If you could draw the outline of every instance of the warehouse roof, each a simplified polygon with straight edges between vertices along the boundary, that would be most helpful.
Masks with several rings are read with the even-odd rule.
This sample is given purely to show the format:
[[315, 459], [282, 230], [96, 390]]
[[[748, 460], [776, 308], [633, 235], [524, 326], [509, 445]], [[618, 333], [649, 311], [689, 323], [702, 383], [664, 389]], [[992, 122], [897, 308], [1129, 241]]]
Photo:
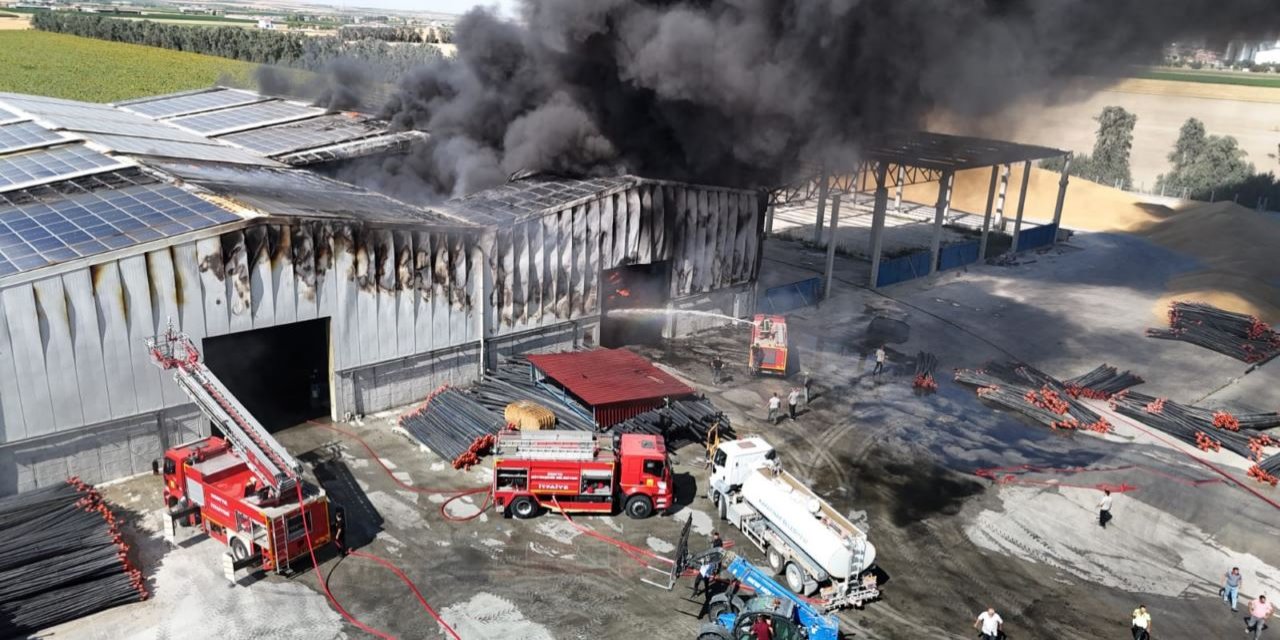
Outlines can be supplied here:
[[695, 390], [653, 365], [645, 359], [626, 349], [594, 349], [596, 350], [532, 355], [526, 356], [534, 367], [589, 405], [596, 406], [649, 399], [678, 398], [694, 394]]
[[869, 159], [916, 167], [941, 170], [960, 170], [1055, 157], [1065, 155], [1066, 151], [1052, 148], [1004, 141], [943, 134], [923, 131], [901, 131], [886, 133], [871, 140], [865, 145], [865, 154]]
[[571, 207], [578, 202], [598, 198], [612, 191], [621, 191], [641, 181], [633, 176], [601, 177], [582, 179], [563, 178], [546, 176], [535, 176], [513, 181], [460, 198], [452, 200], [436, 208], [453, 210], [464, 216], [480, 215], [496, 221], [510, 221]]

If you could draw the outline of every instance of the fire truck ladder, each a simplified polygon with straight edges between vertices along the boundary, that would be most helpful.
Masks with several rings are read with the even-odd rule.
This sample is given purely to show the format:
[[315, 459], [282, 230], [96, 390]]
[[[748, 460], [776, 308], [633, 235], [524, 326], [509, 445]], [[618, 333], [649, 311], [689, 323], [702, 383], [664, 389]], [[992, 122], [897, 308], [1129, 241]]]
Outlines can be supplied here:
[[600, 445], [596, 434], [588, 432], [550, 431], [528, 432], [504, 433], [499, 435], [497, 450], [499, 456], [511, 458], [550, 460], [593, 460]]
[[282, 498], [295, 489], [298, 483], [301, 466], [240, 403], [221, 382], [199, 359], [199, 352], [186, 334], [175, 331], [171, 322], [165, 334], [146, 339], [146, 344], [152, 359], [161, 369], [173, 371], [175, 381], [209, 419], [220, 428], [234, 451], [242, 457], [263, 486], [268, 487], [276, 499]]

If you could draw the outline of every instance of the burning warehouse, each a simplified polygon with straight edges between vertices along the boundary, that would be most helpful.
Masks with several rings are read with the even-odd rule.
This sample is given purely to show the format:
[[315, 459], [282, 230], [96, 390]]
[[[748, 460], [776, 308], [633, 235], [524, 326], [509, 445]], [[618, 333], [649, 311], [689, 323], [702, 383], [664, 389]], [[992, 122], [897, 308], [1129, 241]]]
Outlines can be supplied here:
[[691, 329], [658, 315], [604, 314], [613, 309], [678, 307], [744, 315], [752, 306], [765, 202], [758, 192], [619, 176], [584, 179], [528, 178], [434, 205], [402, 201], [324, 176], [317, 168], [326, 163], [400, 151], [423, 133], [389, 132], [383, 123], [353, 114], [336, 114], [239, 90], [217, 89], [105, 105], [0, 93], [0, 496], [77, 476], [93, 483], [147, 471], [163, 449], [207, 434], [209, 427], [170, 378], [150, 364], [142, 340], [172, 324], [196, 339], [208, 365], [267, 427], [279, 428], [311, 417], [369, 413], [418, 400], [438, 384], [471, 380], [498, 354], [602, 342], [607, 345]]

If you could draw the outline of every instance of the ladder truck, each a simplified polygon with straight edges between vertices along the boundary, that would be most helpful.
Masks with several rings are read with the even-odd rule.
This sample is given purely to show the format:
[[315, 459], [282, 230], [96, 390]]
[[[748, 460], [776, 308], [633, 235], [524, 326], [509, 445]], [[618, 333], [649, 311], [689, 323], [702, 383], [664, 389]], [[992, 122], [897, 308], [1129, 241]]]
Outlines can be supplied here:
[[163, 370], [171, 371], [176, 384], [223, 434], [168, 449], [163, 458], [164, 498], [170, 523], [199, 526], [207, 535], [229, 547], [233, 575], [236, 568], [258, 565], [264, 570], [279, 574], [291, 571], [291, 563], [330, 542], [329, 505], [324, 490], [302, 478], [302, 467], [205, 366], [191, 339], [170, 326], [165, 333], [145, 340], [152, 361]]

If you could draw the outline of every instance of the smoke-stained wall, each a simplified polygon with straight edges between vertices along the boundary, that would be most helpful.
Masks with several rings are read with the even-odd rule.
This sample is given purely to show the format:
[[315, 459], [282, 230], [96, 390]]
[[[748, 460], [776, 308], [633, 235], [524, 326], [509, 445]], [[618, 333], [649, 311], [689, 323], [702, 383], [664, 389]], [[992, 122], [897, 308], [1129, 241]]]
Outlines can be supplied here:
[[368, 413], [414, 402], [442, 383], [465, 384], [478, 374], [482, 326], [488, 329], [485, 343], [490, 354], [566, 348], [591, 342], [600, 311], [600, 271], [621, 265], [672, 261], [672, 298], [690, 298], [752, 283], [758, 267], [763, 200], [756, 192], [633, 180], [626, 186], [551, 212], [492, 229], [465, 227], [427, 230], [315, 221], [254, 221], [238, 229], [17, 284], [0, 289], [0, 496], [77, 475], [94, 482], [145, 472], [165, 448], [207, 434], [207, 426], [171, 378], [151, 363], [142, 340], [163, 331], [170, 320], [195, 340], [319, 318], [329, 318], [334, 415]]

